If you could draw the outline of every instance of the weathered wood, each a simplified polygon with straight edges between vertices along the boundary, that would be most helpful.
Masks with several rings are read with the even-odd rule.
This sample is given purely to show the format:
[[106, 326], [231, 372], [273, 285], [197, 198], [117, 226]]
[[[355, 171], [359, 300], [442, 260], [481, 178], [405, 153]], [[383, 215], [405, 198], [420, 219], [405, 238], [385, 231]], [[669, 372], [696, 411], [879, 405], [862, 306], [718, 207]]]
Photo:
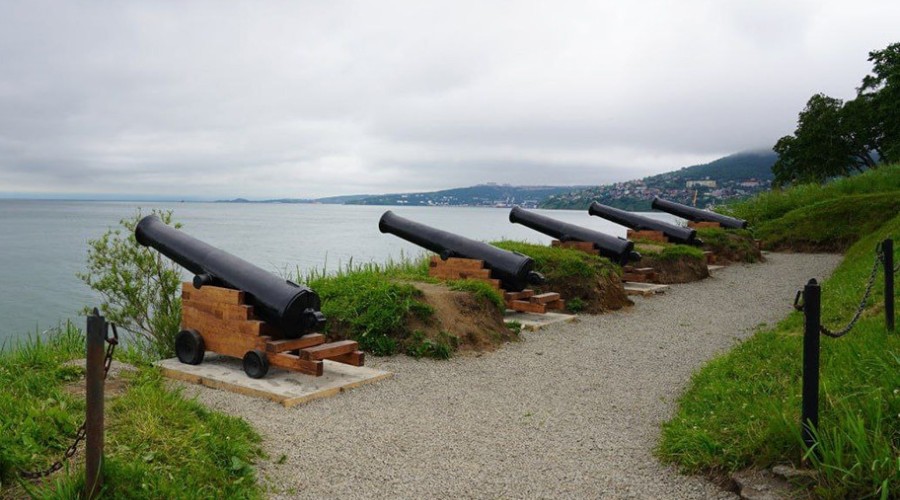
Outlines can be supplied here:
[[205, 286], [200, 289], [194, 288], [192, 284], [188, 282], [182, 282], [182, 299], [185, 300], [217, 304], [244, 305], [244, 292], [227, 288], [212, 286]]
[[250, 320], [238, 321], [221, 319], [204, 311], [188, 306], [182, 306], [182, 324], [183, 328], [195, 328], [200, 329], [198, 325], [202, 325], [206, 329], [210, 329], [218, 334], [220, 332], [226, 335], [230, 333], [244, 334], [254, 336], [266, 335], [268, 333], [264, 322], [256, 320]]
[[294, 339], [285, 339], [269, 341], [265, 343], [266, 351], [272, 353], [277, 353], [296, 350], [313, 346], [325, 343], [326, 339], [323, 334], [313, 333]]
[[525, 289], [518, 292], [504, 292], [504, 298], [506, 301], [527, 299], [531, 297], [535, 294], [534, 290], [530, 289]]
[[544, 293], [530, 297], [529, 299], [530, 303], [545, 304], [559, 300], [560, 300], [560, 294], [553, 292]]
[[323, 364], [321, 360], [307, 360], [295, 355], [287, 353], [269, 354], [268, 359], [270, 366], [286, 369], [315, 376], [321, 376], [323, 373]]
[[599, 255], [600, 251], [595, 248], [593, 243], [580, 241], [568, 241], [562, 242], [558, 240], [553, 240], [550, 246], [561, 248], [572, 249], [593, 255]]
[[565, 301], [561, 299], [545, 304], [547, 310], [561, 310], [565, 309]]
[[221, 303], [202, 302], [195, 300], [189, 300], [182, 299], [184, 305], [199, 310], [223, 320], [246, 320], [251, 319], [254, 307], [246, 305], [237, 305]]
[[519, 300], [508, 301], [507, 306], [508, 308], [517, 311], [524, 312], [537, 313], [542, 314], [546, 312], [546, 305], [537, 303], [532, 303], [527, 301]]
[[430, 260], [430, 267], [449, 267], [466, 269], [471, 270], [476, 270], [484, 268], [484, 261], [475, 259], [457, 258], [452, 257], [442, 261], [439, 256], [432, 256]]
[[707, 264], [715, 264], [716, 260], [716, 255], [711, 251], [704, 251], [703, 253]]
[[350, 340], [346, 340], [336, 342], [328, 343], [300, 350], [300, 358], [308, 360], [317, 360], [326, 359], [356, 351], [358, 348], [358, 342]]
[[365, 354], [361, 351], [354, 351], [347, 353], [328, 358], [329, 360], [355, 366], [364, 366]]
[[663, 232], [659, 231], [653, 231], [647, 230], [641, 231], [627, 230], [627, 239], [632, 240], [646, 240], [659, 242], [663, 243], [667, 243], [668, 239]]
[[721, 228], [720, 223], [711, 221], [699, 221], [701, 222], [688, 221], [687, 226], [690, 228], [698, 229], [707, 228]]

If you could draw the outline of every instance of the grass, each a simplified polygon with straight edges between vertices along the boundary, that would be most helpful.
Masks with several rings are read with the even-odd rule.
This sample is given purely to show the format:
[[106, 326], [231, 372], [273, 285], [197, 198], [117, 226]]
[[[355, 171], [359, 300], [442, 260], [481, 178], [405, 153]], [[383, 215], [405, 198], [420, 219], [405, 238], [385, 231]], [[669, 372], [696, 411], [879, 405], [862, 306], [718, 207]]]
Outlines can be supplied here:
[[797, 250], [842, 251], [865, 235], [870, 234], [900, 212], [900, 191], [883, 193], [854, 195], [827, 199], [793, 210], [774, 220], [761, 223], [755, 232], [767, 248], [781, 249], [788, 248]]
[[[103, 495], [112, 498], [257, 498], [262, 497], [251, 462], [259, 455], [257, 434], [242, 420], [207, 410], [164, 386], [158, 373], [153, 368], [143, 368], [130, 379], [125, 393], [107, 402], [104, 474], [106, 483]], [[19, 486], [36, 498], [71, 498], [83, 488], [83, 468], [71, 466], [59, 472], [46, 484], [34, 486], [17, 481], [17, 471], [44, 468], [63, 454], [83, 419], [84, 400], [65, 390], [65, 384], [80, 379], [83, 368], [63, 365], [65, 361], [84, 356], [84, 336], [78, 329], [69, 324], [43, 338], [33, 337], [13, 345], [0, 356], [0, 496], [11, 493]]]
[[[317, 292], [322, 302], [322, 311], [327, 319], [325, 331], [332, 336], [347, 337], [358, 341], [362, 349], [377, 355], [390, 355], [401, 352], [416, 357], [448, 358], [458, 345], [458, 339], [446, 332], [442, 332], [435, 338], [427, 338], [422, 332], [411, 329], [410, 325], [417, 321], [426, 322], [435, 314], [433, 308], [422, 300], [423, 293], [410, 282], [439, 283], [428, 275], [428, 258], [424, 255], [416, 259], [404, 258], [381, 265], [373, 263], [355, 264], [351, 262], [331, 274], [325, 269], [315, 270], [299, 278]], [[452, 290], [468, 292], [492, 304], [502, 311], [505, 307], [502, 296], [486, 283], [470, 280], [460, 280], [445, 283]]]
[[742, 229], [702, 228], [697, 230], [697, 235], [704, 243], [704, 248], [712, 251], [715, 255], [729, 257], [727, 258], [739, 257], [739, 261], [751, 263], [758, 261], [758, 252], [756, 248], [756, 243], [753, 235], [750, 231]]
[[767, 192], [745, 201], [720, 207], [716, 211], [747, 220], [753, 228], [761, 223], [775, 220], [796, 209], [808, 207], [824, 200], [855, 195], [894, 192], [900, 191], [900, 164], [883, 166], [852, 177], [839, 179], [823, 185], [815, 184], [802, 185], [786, 189]]
[[[730, 472], [749, 466], [766, 466], [786, 462], [798, 463], [805, 452], [800, 436], [799, 416], [801, 380], [802, 314], [797, 311], [773, 328], [763, 330], [728, 353], [710, 362], [693, 376], [689, 389], [680, 399], [677, 414], [664, 425], [658, 454], [664, 461], [676, 463], [688, 471]], [[900, 496], [900, 345], [900, 333], [885, 333], [883, 310], [883, 278], [877, 280], [870, 304], [852, 333], [840, 339], [822, 338], [820, 401], [820, 438], [817, 457], [810, 456], [817, 475], [814, 494], [827, 498]], [[823, 283], [823, 324], [834, 329], [847, 323], [862, 294], [871, 269], [875, 244], [886, 237], [900, 237], [900, 215], [854, 244], [832, 276]]]
[[571, 279], [605, 277], [615, 273], [620, 273], [619, 267], [614, 265], [606, 258], [587, 254], [578, 250], [532, 244], [518, 241], [505, 240], [490, 243], [500, 248], [529, 256], [535, 261], [535, 270], [543, 274], [550, 282]]

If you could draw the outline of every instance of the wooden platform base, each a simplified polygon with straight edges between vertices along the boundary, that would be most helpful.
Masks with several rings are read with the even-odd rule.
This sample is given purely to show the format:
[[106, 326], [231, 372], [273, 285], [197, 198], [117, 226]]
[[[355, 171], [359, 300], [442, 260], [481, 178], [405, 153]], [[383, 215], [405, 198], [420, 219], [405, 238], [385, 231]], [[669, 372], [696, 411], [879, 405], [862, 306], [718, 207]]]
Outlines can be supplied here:
[[715, 254], [711, 251], [704, 251], [703, 253], [705, 258], [708, 265], [715, 264], [716, 262], [716, 258]]
[[237, 290], [211, 286], [195, 289], [191, 283], [182, 283], [182, 330], [196, 330], [203, 340], [206, 350], [240, 359], [249, 351], [258, 350], [266, 354], [270, 366], [315, 376], [323, 376], [323, 359], [358, 366], [364, 365], [364, 353], [358, 350], [357, 341], [344, 341], [327, 343], [324, 335], [316, 333], [308, 334], [298, 338], [288, 339], [278, 329], [255, 317], [252, 306], [244, 303], [244, 293]]
[[622, 281], [628, 282], [649, 283], [656, 283], [658, 278], [656, 271], [652, 268], [648, 267], [642, 268], [636, 268], [633, 266], [624, 266], [623, 269]]
[[702, 221], [700, 222], [688, 221], [687, 226], [694, 229], [711, 228], [720, 228], [722, 227], [719, 222]]
[[550, 246], [555, 247], [578, 250], [591, 255], [600, 255], [600, 251], [595, 248], [593, 243], [578, 241], [567, 241], [563, 242], [558, 240], [553, 240]]
[[200, 365], [189, 365], [181, 363], [175, 358], [160, 361], [154, 364], [160, 367], [164, 375], [173, 379], [254, 397], [268, 399], [289, 407], [326, 397], [330, 397], [360, 386], [392, 377], [392, 373], [365, 367], [357, 367], [325, 360], [325, 372], [323, 376], [313, 378], [294, 372], [275, 368], [263, 379], [248, 378], [243, 371], [240, 360], [209, 352], [206, 361]]
[[632, 241], [637, 240], [653, 241], [663, 243], [668, 243], [668, 239], [662, 231], [653, 231], [645, 230], [641, 231], [627, 230], [627, 239]]
[[638, 295], [647, 297], [666, 292], [664, 291], [670, 287], [668, 285], [660, 284], [638, 283], [626, 283], [624, 288], [627, 295]]
[[432, 256], [429, 263], [429, 276], [446, 280], [455, 280], [466, 279], [484, 281], [503, 294], [507, 309], [517, 311], [542, 314], [549, 310], [561, 310], [565, 308], [565, 303], [558, 293], [547, 293], [536, 295], [533, 290], [524, 290], [520, 292], [507, 292], [501, 288], [501, 280], [491, 278], [490, 270], [485, 268], [483, 261], [479, 260], [460, 258], [450, 258], [445, 261], [436, 256]]

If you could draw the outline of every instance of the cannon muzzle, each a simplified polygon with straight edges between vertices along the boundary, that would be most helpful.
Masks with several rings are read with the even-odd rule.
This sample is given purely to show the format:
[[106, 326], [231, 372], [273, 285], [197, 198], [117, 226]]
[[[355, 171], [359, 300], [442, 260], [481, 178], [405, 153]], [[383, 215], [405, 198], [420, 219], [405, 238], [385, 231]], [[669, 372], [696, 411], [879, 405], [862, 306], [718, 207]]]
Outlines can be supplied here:
[[702, 245], [702, 241], [696, 237], [696, 230], [671, 224], [634, 213], [621, 210], [594, 202], [590, 206], [588, 211], [590, 215], [597, 216], [637, 231], [644, 230], [659, 231], [663, 233], [673, 242], [698, 246]]
[[545, 279], [541, 274], [533, 270], [534, 262], [531, 258], [517, 253], [504, 250], [488, 244], [425, 225], [399, 216], [388, 209], [379, 220], [379, 230], [383, 233], [389, 233], [438, 254], [444, 260], [454, 257], [482, 260], [496, 278], [500, 278], [503, 288], [509, 291], [521, 291], [529, 285], [541, 284]]
[[135, 238], [139, 244], [153, 248], [194, 274], [193, 284], [197, 289], [206, 286], [219, 286], [244, 291], [246, 303], [253, 305], [255, 314], [278, 329], [288, 338], [295, 338], [324, 327], [325, 317], [320, 311], [320, 299], [314, 291], [307, 287], [279, 277], [235, 256], [214, 247], [164, 223], [157, 216], [151, 215], [142, 219], [135, 228]]
[[623, 238], [616, 237], [561, 221], [516, 207], [512, 207], [508, 219], [513, 223], [518, 223], [561, 241], [578, 241], [592, 243], [595, 249], [599, 251], [601, 255], [621, 265], [626, 265], [629, 261], [640, 260], [640, 254], [634, 251], [634, 243]]
[[662, 199], [655, 196], [651, 204], [652, 208], [695, 222], [714, 222], [718, 223], [723, 227], [731, 229], [745, 229], [749, 223], [745, 220], [739, 219], [727, 216], [706, 210], [702, 210], [678, 203]]

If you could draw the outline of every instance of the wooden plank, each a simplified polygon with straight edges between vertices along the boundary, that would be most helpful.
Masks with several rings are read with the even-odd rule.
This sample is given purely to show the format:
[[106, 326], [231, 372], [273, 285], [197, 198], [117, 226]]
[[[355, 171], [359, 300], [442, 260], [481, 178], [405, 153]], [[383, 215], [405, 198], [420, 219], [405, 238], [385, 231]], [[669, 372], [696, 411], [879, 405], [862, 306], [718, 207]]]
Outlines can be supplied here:
[[452, 267], [473, 270], [482, 269], [484, 266], [484, 261], [481, 260], [451, 257], [445, 261], [440, 259], [438, 256], [432, 256], [430, 262], [430, 267]]
[[256, 337], [268, 334], [268, 331], [264, 322], [255, 320], [246, 320], [242, 321], [230, 320], [227, 321], [216, 317], [201, 310], [183, 304], [182, 311], [182, 328], [206, 329], [217, 333], [221, 333], [226, 335], [230, 333], [239, 334], [243, 334]]
[[527, 301], [518, 300], [514, 300], [507, 303], [508, 308], [516, 311], [536, 313], [542, 314], [546, 312], [546, 306], [543, 304], [532, 303]]
[[651, 267], [644, 267], [642, 268], [632, 268], [632, 271], [639, 274], [651, 274], [651, 273], [655, 274], [655, 269]]
[[531, 297], [535, 294], [534, 290], [530, 289], [525, 289], [518, 292], [507, 292], [503, 295], [506, 301], [527, 299]]
[[545, 304], [559, 300], [560, 300], [560, 294], [553, 292], [544, 293], [530, 297], [529, 299], [530, 303]]
[[338, 362], [354, 366], [364, 366], [365, 356], [362, 351], [355, 351], [351, 352], [335, 356], [328, 358], [329, 360]]
[[545, 304], [547, 310], [561, 310], [565, 309], [565, 301], [561, 299], [556, 301], [555, 301]]
[[314, 333], [305, 335], [301, 337], [293, 339], [285, 339], [269, 341], [265, 343], [266, 351], [272, 353], [278, 353], [288, 351], [292, 351], [325, 343], [325, 336], [318, 333]]
[[237, 305], [221, 303], [213, 303], [182, 299], [182, 304], [203, 311], [220, 319], [229, 320], [247, 320], [251, 318], [253, 310], [253, 306], [243, 305]]
[[320, 345], [300, 350], [300, 358], [307, 360], [318, 360], [331, 358], [358, 350], [358, 342], [350, 340], [344, 340]]
[[690, 228], [698, 229], [707, 228], [721, 228], [720, 223], [711, 221], [699, 221], [701, 222], [688, 221], [687, 226]]
[[227, 288], [211, 286], [205, 286], [200, 289], [195, 289], [191, 283], [185, 282], [182, 285], [182, 299], [208, 303], [240, 305], [244, 303], [244, 292]]
[[315, 376], [321, 376], [323, 373], [323, 364], [321, 360], [310, 360], [302, 359], [298, 356], [286, 353], [273, 354], [268, 356], [270, 366], [286, 369]]
[[668, 240], [664, 233], [660, 231], [641, 231], [627, 230], [627, 239], [632, 240], [647, 240], [661, 242], [668, 242]]

